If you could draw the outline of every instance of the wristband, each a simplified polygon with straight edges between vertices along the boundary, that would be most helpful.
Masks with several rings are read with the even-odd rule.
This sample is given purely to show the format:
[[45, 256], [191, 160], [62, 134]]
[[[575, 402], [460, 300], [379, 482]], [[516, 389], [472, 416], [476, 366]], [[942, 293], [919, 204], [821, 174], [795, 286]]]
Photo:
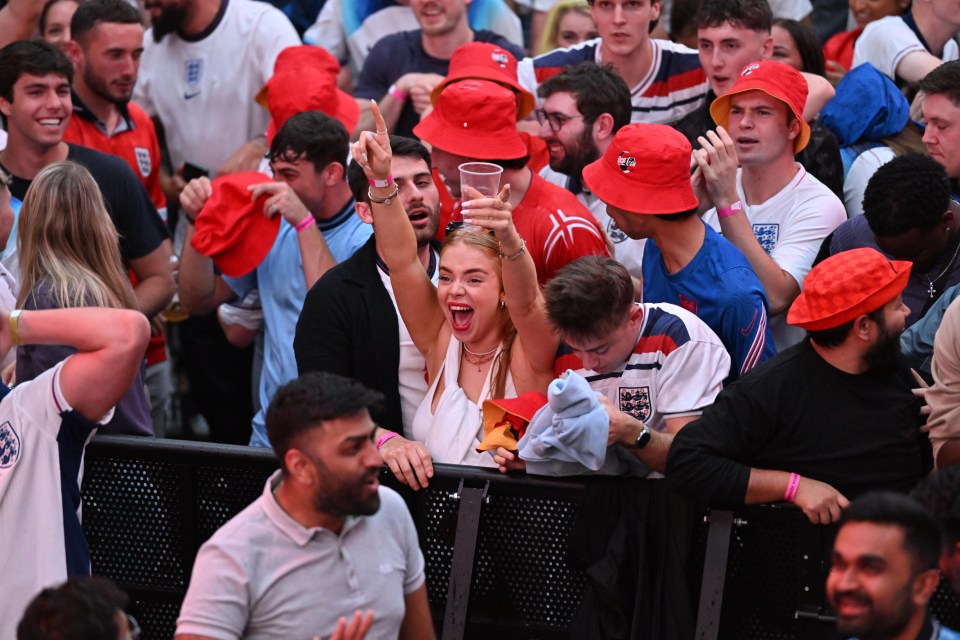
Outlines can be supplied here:
[[725, 207], [721, 208], [717, 208], [717, 213], [718, 219], [722, 219], [739, 212], [743, 211], [742, 201], [738, 200]]
[[316, 219], [311, 215], [295, 225], [295, 229], [297, 233], [299, 233], [311, 226], [316, 224]]
[[376, 445], [378, 452], [384, 444], [395, 437], [399, 437], [399, 434], [395, 432], [388, 432], [384, 434], [377, 440]]
[[368, 189], [368, 199], [373, 203], [390, 205], [393, 200], [399, 193], [399, 185], [395, 184], [393, 191], [389, 193], [386, 197], [380, 198], [376, 196]]
[[502, 245], [500, 250], [499, 257], [503, 260], [507, 260], [513, 262], [520, 258], [526, 250], [525, 240], [521, 236], [521, 245], [518, 251], [511, 255], [507, 255], [502, 252]]
[[392, 176], [388, 176], [388, 177], [384, 179], [380, 179], [368, 178], [369, 185], [373, 187], [383, 188], [391, 186], [394, 180]]
[[787, 502], [793, 503], [795, 499], [801, 477], [798, 473], [791, 473], [789, 477], [788, 485], [783, 499]]
[[18, 347], [21, 343], [19, 328], [19, 318], [22, 310], [18, 309], [11, 312], [8, 319], [8, 326], [12, 344]]
[[388, 94], [396, 100], [401, 102], [405, 102], [408, 97], [408, 93], [398, 88], [396, 84], [392, 84], [388, 90]]

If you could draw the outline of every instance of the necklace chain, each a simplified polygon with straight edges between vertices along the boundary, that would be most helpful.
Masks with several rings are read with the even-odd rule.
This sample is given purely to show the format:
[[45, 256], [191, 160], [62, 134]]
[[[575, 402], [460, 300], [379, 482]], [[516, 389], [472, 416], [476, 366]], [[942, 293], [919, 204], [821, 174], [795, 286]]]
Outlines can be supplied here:
[[[461, 343], [461, 346], [464, 352], [464, 356], [467, 362], [477, 367], [477, 372], [481, 371], [481, 365], [492, 359], [493, 355], [499, 347], [499, 344], [490, 350], [482, 353], [477, 353], [470, 350], [465, 343]], [[470, 356], [472, 356], [478, 360], [475, 361], [471, 361]]]
[[925, 277], [928, 281], [928, 295], [932, 300], [937, 291], [934, 286], [934, 282], [938, 281], [950, 270], [960, 251], [960, 242], [958, 242], [953, 255], [944, 269], [939, 275], [932, 279], [929, 276], [925, 275]]

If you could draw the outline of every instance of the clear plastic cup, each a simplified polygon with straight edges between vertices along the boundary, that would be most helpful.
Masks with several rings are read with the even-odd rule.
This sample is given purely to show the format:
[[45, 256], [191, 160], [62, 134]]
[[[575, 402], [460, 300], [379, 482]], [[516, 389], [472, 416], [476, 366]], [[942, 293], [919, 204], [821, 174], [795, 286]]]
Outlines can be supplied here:
[[[504, 169], [496, 164], [484, 162], [470, 162], [459, 165], [461, 193], [465, 192], [465, 187], [470, 187], [480, 192], [483, 196], [492, 197], [499, 193], [501, 176]], [[476, 225], [464, 224], [463, 229], [472, 232], [481, 232], [485, 229]]]

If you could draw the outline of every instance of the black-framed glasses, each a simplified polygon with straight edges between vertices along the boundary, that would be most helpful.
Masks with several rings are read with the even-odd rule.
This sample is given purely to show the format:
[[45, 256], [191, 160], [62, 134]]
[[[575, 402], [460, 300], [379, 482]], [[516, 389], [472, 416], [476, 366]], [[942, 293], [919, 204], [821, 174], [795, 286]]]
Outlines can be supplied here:
[[542, 109], [536, 109], [535, 114], [537, 119], [540, 124], [549, 123], [550, 128], [555, 132], [559, 132], [566, 122], [579, 118], [584, 118], [584, 115], [571, 116], [554, 112], [548, 112]]

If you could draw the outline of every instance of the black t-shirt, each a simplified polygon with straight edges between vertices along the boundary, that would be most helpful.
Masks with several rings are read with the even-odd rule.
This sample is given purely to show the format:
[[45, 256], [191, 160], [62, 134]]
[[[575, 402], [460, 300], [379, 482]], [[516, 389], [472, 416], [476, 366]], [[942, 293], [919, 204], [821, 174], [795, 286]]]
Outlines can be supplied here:
[[[423, 49], [420, 29], [388, 35], [380, 39], [370, 51], [357, 79], [354, 95], [357, 98], [380, 100], [397, 80], [408, 73], [433, 73], [442, 76], [447, 76], [450, 61], [429, 56]], [[493, 44], [507, 50], [519, 60], [525, 57], [523, 50], [496, 33], [484, 30], [475, 30], [474, 41]], [[421, 119], [408, 100], [403, 108], [394, 133], [401, 136], [414, 137], [412, 130]]]
[[[100, 188], [108, 212], [118, 232], [121, 256], [126, 266], [132, 260], [147, 255], [159, 247], [169, 235], [147, 192], [127, 163], [120, 158], [81, 146], [70, 144], [67, 159], [86, 167]], [[12, 195], [22, 201], [32, 181], [14, 175], [10, 187]]]
[[850, 500], [870, 490], [908, 491], [919, 481], [926, 465], [922, 447], [930, 448], [920, 431], [919, 401], [912, 395], [909, 375], [903, 367], [896, 373], [869, 372], [853, 376], [829, 365], [806, 340], [763, 363], [723, 391], [698, 420], [685, 426], [673, 439], [667, 462], [666, 478], [676, 490], [714, 506], [733, 507], [744, 503], [751, 468], [793, 472], [831, 485]]

